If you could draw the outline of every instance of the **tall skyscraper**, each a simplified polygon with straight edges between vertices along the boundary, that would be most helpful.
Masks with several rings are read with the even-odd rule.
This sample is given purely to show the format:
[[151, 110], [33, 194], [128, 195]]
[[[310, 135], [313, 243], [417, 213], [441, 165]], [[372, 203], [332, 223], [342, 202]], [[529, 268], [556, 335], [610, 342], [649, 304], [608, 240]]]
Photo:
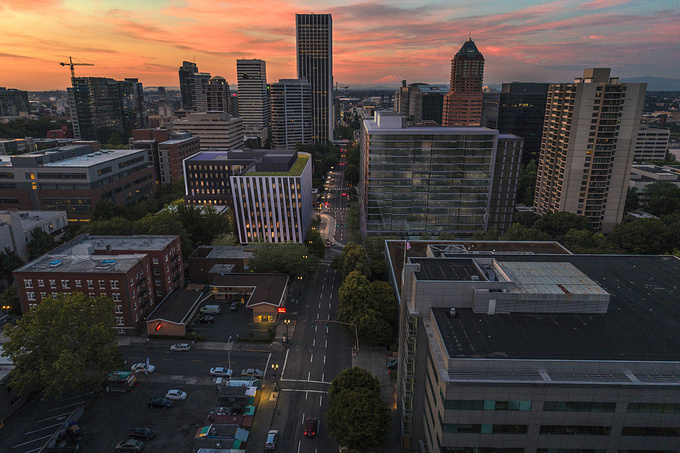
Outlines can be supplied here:
[[587, 216], [596, 231], [611, 232], [614, 226], [621, 222], [646, 88], [646, 83], [619, 83], [618, 78], [610, 76], [610, 68], [585, 68], [583, 78], [576, 78], [573, 83], [551, 84], [549, 88], [541, 146], [534, 207], [535, 212], [541, 215], [554, 211], [565, 211]]
[[182, 66], [179, 69], [179, 78], [182, 108], [186, 110], [199, 111], [207, 111], [207, 106], [206, 93], [209, 80], [211, 79], [210, 73], [199, 73], [197, 65], [192, 62], [184, 61]]
[[184, 110], [193, 110], [194, 108], [192, 91], [193, 93], [194, 77], [198, 72], [198, 68], [195, 63], [187, 61], [183, 61], [182, 65], [179, 69], [179, 79], [181, 99], [181, 105]]
[[310, 84], [304, 79], [283, 79], [270, 85], [272, 142], [273, 147], [279, 149], [294, 149], [297, 143], [301, 143], [306, 146], [312, 146], [312, 97]]
[[210, 79], [207, 86], [206, 95], [207, 111], [220, 111], [230, 113], [230, 94], [229, 85], [223, 77], [215, 76]]
[[514, 82], [503, 84], [499, 99], [497, 115], [497, 129], [503, 133], [511, 133], [524, 138], [524, 161], [527, 162], [532, 159], [536, 159], [539, 157], [549, 83], [526, 83]]
[[270, 110], [266, 74], [266, 61], [258, 59], [239, 59], [237, 62], [237, 71], [239, 102], [239, 116], [243, 121], [246, 139], [253, 139], [264, 141], [268, 136], [268, 130], [270, 119]]
[[484, 58], [470, 37], [463, 45], [452, 60], [450, 90], [444, 99], [442, 126], [479, 126], [481, 119], [482, 101], [483, 97], [482, 88], [484, 65]]
[[132, 135], [132, 130], [146, 127], [143, 105], [143, 86], [135, 79], [127, 79], [123, 82], [108, 78], [88, 77], [77, 77], [72, 79], [73, 87], [68, 89], [69, 99], [75, 138], [83, 140], [94, 140], [107, 144], [113, 134], [118, 134], [124, 141]]
[[332, 51], [332, 18], [330, 14], [296, 14], [297, 73], [299, 78], [306, 78], [311, 85], [312, 99], [313, 139], [314, 143], [325, 143], [333, 138], [333, 74]]

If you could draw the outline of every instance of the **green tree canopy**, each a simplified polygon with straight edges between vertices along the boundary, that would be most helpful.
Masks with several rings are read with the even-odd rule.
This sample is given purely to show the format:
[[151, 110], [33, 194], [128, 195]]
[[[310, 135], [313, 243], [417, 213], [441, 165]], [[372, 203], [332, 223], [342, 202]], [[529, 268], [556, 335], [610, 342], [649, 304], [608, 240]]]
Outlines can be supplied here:
[[342, 371], [341, 374], [332, 380], [329, 389], [329, 398], [331, 403], [333, 402], [335, 397], [344, 390], [350, 390], [354, 389], [359, 390], [363, 390], [369, 393], [379, 394], [380, 388], [380, 381], [367, 370], [356, 366], [352, 368], [348, 368]]
[[12, 315], [19, 316], [22, 314], [18, 292], [16, 284], [11, 284], [7, 289], [0, 294], [0, 305], [4, 312]]
[[609, 236], [609, 239], [614, 246], [626, 253], [637, 254], [663, 254], [670, 251], [671, 249], [666, 238], [666, 226], [660, 219], [647, 218], [645, 219], [637, 219], [630, 222], [626, 222], [615, 226], [612, 232]]
[[54, 248], [56, 244], [56, 242], [52, 236], [41, 228], [36, 228], [31, 231], [32, 239], [27, 244], [27, 248], [29, 253], [29, 257], [31, 260], [43, 255]]
[[307, 233], [305, 240], [306, 245], [310, 253], [320, 258], [322, 258], [325, 254], [325, 245], [324, 241], [319, 232], [317, 228], [310, 227]]
[[4, 346], [5, 352], [16, 367], [10, 376], [10, 384], [17, 393], [25, 393], [35, 389], [43, 389], [45, 397], [59, 397], [66, 393], [96, 388], [120, 363], [114, 319], [114, 303], [105, 296], [90, 298], [78, 292], [43, 299], [40, 304], [22, 317], [15, 326], [6, 325], [5, 332], [9, 340]]
[[23, 261], [15, 251], [5, 248], [3, 252], [0, 252], [0, 279], [3, 279], [10, 283], [13, 281], [13, 276], [12, 272], [16, 269], [20, 267], [25, 263]]
[[518, 223], [513, 223], [505, 233], [502, 238], [505, 241], [549, 241], [553, 239], [546, 233], [537, 229], [526, 227]]
[[278, 244], [271, 244], [267, 243], [260, 246], [255, 250], [253, 258], [250, 263], [250, 267], [259, 272], [277, 272], [286, 273], [295, 278], [302, 275], [306, 272], [317, 267], [319, 260], [315, 255], [310, 254], [309, 250], [305, 245], [296, 243]]
[[366, 276], [369, 274], [368, 258], [365, 251], [361, 245], [353, 242], [348, 242], [343, 248], [342, 253], [333, 261], [333, 268], [339, 271], [344, 279], [352, 272], [357, 271]]
[[216, 236], [212, 241], [211, 245], [218, 246], [234, 246], [239, 245], [239, 242], [235, 235], [231, 233], [226, 234], [221, 234]]
[[668, 215], [680, 212], [680, 188], [669, 182], [658, 182], [647, 186], [641, 192], [641, 197], [644, 202], [644, 209], [648, 212], [657, 216]]
[[591, 221], [587, 217], [564, 211], [546, 213], [541, 217], [531, 227], [546, 233], [552, 238], [557, 240], [569, 231], [573, 229], [582, 230], [592, 230], [592, 226]]
[[632, 187], [628, 187], [624, 208], [624, 213], [628, 213], [636, 211], [640, 205], [640, 196], [637, 190]]

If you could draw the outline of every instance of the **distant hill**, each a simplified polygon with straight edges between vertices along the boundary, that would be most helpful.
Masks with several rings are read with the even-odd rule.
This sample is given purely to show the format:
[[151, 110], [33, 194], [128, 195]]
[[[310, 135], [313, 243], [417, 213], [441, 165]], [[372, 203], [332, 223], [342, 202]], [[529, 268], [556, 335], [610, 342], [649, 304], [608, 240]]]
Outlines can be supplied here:
[[647, 91], [680, 91], [680, 79], [670, 79], [661, 77], [641, 76], [643, 77], [621, 78], [619, 82], [626, 83], [647, 83]]

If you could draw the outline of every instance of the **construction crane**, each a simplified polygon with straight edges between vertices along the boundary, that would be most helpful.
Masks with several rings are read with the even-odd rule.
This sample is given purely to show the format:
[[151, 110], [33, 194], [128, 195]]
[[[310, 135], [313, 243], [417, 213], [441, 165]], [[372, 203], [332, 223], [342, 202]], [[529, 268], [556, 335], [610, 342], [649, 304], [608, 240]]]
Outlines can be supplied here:
[[73, 79], [75, 78], [75, 74], [74, 67], [76, 65], [90, 66], [94, 66], [94, 64], [85, 63], [79, 62], [75, 62], [74, 64], [72, 57], [69, 56], [69, 62], [60, 62], [59, 64], [62, 66], [70, 66], [72, 80]]
[[337, 99], [338, 95], [338, 89], [347, 89], [350, 87], [346, 86], [340, 86], [338, 82], [336, 82], [335, 85], [335, 96]]

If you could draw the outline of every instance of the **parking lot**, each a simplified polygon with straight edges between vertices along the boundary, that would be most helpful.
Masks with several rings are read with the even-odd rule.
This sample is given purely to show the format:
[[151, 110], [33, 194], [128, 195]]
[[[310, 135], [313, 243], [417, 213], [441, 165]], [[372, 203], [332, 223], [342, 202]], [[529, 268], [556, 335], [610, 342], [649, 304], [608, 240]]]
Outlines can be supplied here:
[[[255, 330], [266, 330], [268, 326], [258, 326], [250, 325], [252, 314], [251, 310], [247, 309], [244, 303], [240, 303], [237, 311], [229, 311], [230, 302], [211, 300], [203, 305], [219, 305], [221, 309], [220, 313], [216, 315], [208, 315], [214, 317], [215, 321], [211, 324], [195, 322], [191, 327], [192, 331], [199, 335], [205, 335], [205, 341], [212, 342], [227, 342], [231, 336], [231, 341], [237, 341], [238, 338], [249, 338], [251, 333]], [[270, 327], [274, 328], [277, 326], [273, 325]]]

